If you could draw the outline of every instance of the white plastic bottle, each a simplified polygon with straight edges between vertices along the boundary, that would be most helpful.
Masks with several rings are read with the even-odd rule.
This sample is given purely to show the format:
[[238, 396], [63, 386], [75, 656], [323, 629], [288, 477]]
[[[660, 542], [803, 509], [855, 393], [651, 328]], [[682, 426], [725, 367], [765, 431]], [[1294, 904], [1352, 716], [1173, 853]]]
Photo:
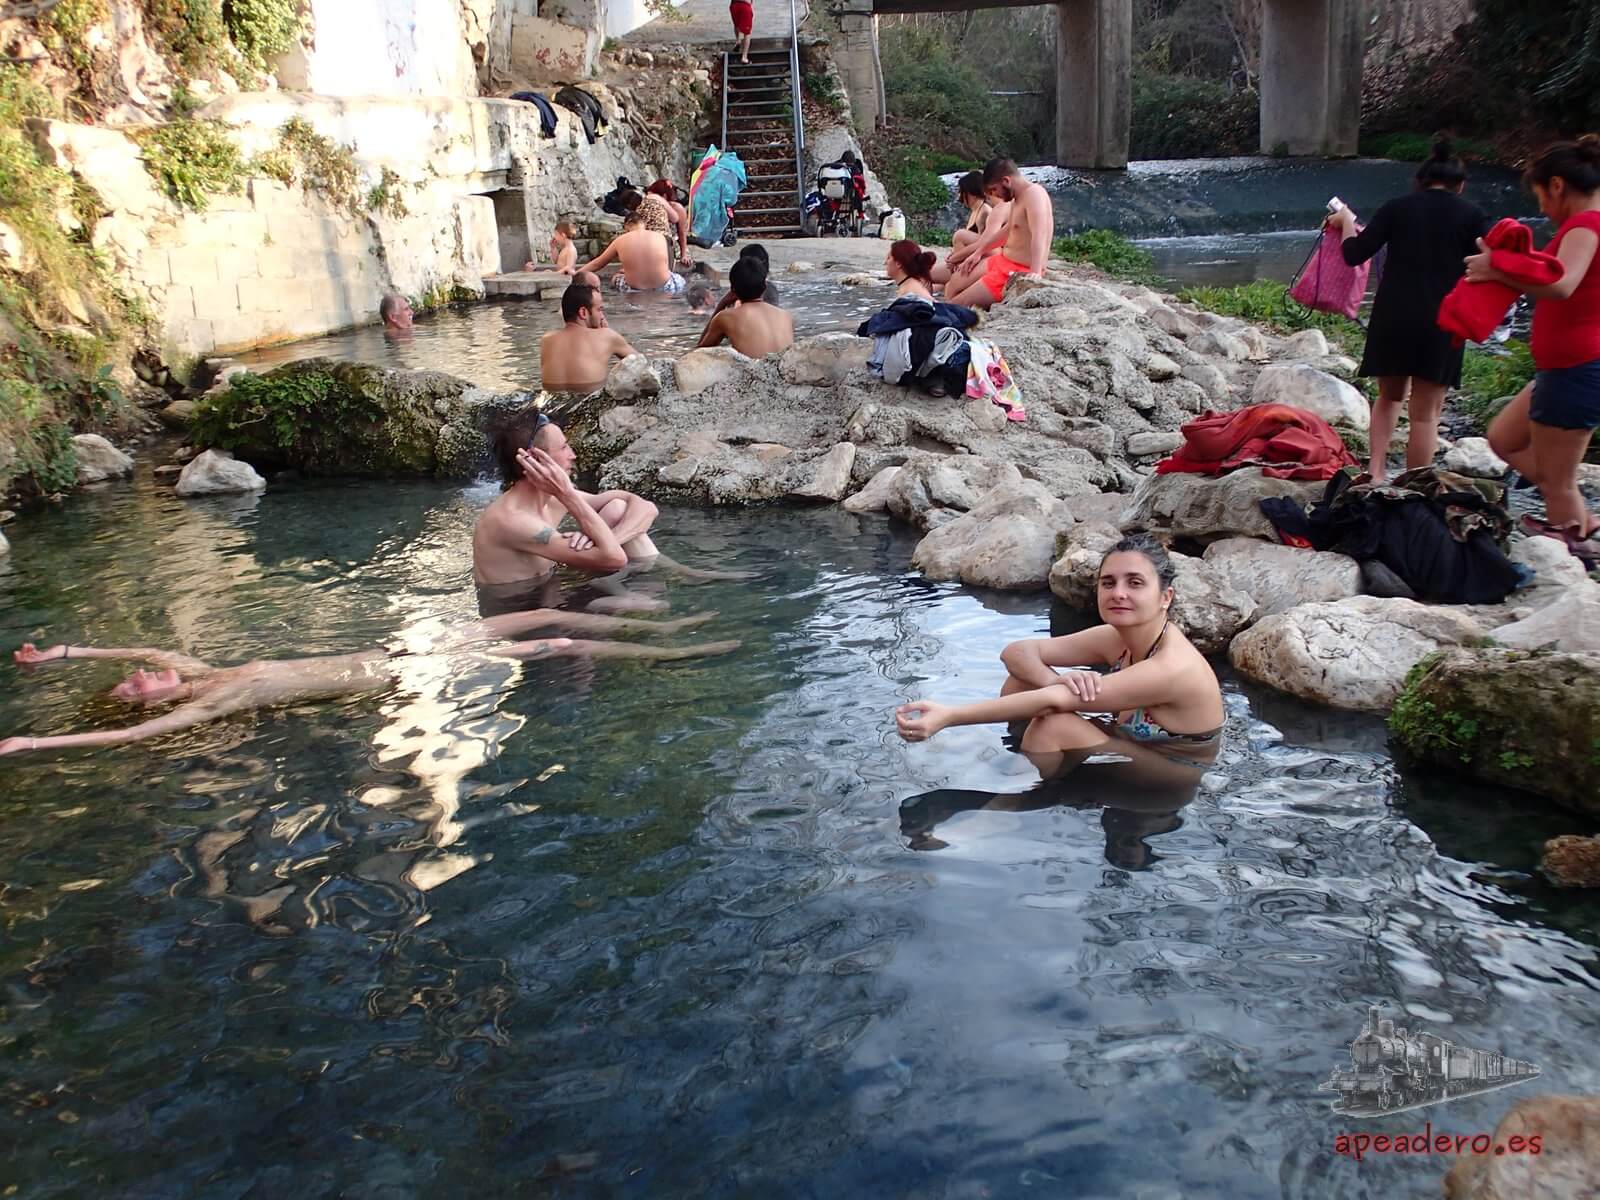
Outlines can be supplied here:
[[891, 208], [882, 214], [880, 222], [880, 238], [893, 241], [905, 238], [906, 234], [906, 221], [903, 213], [899, 209]]

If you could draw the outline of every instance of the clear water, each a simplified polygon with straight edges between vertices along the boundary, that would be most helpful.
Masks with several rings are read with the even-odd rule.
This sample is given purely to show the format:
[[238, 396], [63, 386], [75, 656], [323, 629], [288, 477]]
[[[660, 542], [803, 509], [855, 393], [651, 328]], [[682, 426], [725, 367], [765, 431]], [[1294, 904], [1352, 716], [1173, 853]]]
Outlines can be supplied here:
[[[538, 301], [499, 300], [453, 307], [419, 317], [409, 340], [389, 339], [380, 326], [372, 325], [239, 355], [241, 363], [263, 367], [311, 357], [374, 363], [403, 368], [439, 370], [468, 379], [491, 391], [515, 391], [538, 387], [539, 336], [560, 326], [559, 304]], [[887, 302], [892, 293], [887, 285], [845, 287], [836, 281], [856, 268], [776, 276], [784, 306], [794, 314], [798, 337], [833, 331], [854, 332], [860, 322]], [[708, 317], [691, 315], [683, 299], [651, 294], [620, 295], [608, 290], [604, 302], [608, 323], [624, 335], [635, 349], [654, 357], [680, 354], [696, 346]]]
[[[915, 748], [892, 735], [890, 708], [916, 694], [972, 699], [996, 688], [1001, 645], [1069, 622], [1042, 597], [978, 593], [910, 576], [907, 530], [830, 510], [666, 511], [659, 540], [685, 561], [758, 571], [751, 584], [653, 584], [677, 611], [719, 610], [703, 635], [744, 638], [731, 657], [658, 666], [411, 668], [392, 695], [260, 714], [125, 749], [0, 759], [0, 1007], [7, 1187], [20, 1197], [512, 1196], [1331, 1197], [1435, 1195], [1442, 1158], [1338, 1158], [1337, 1132], [1486, 1131], [1523, 1095], [1599, 1091], [1595, 906], [1530, 876], [1540, 839], [1577, 824], [1523, 799], [1392, 764], [1378, 720], [1315, 711], [1229, 681], [1227, 748], [1196, 799], [1174, 814], [1138, 812], [1138, 797], [1106, 792], [1026, 813], [969, 811], [939, 825], [940, 851], [908, 849], [897, 806], [936, 787], [1025, 791], [1029, 780], [995, 729], [956, 730]], [[141, 478], [8, 526], [15, 551], [0, 563], [0, 646], [39, 639], [174, 646], [223, 662], [357, 649], [415, 623], [471, 616], [467, 533], [489, 490], [421, 484], [279, 485], [257, 498], [184, 503]], [[1317, 1086], [1346, 1056], [1368, 1003], [1472, 1045], [1501, 1048], [1544, 1069], [1533, 1083], [1398, 1117], [1352, 1123]], [[100, 696], [119, 673], [104, 663], [22, 672], [0, 664], [0, 733], [113, 725], [130, 715]]]

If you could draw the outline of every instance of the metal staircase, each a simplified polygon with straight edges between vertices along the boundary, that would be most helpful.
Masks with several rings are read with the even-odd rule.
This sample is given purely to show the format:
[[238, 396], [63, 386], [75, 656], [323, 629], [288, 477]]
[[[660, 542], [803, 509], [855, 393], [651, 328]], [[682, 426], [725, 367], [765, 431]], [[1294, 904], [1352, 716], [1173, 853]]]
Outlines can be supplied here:
[[743, 238], [802, 236], [801, 207], [804, 197], [804, 126], [800, 94], [797, 25], [792, 1], [790, 38], [753, 39], [749, 52], [750, 63], [742, 64], [728, 52], [723, 54], [723, 101], [722, 146], [737, 154], [747, 169], [747, 184], [738, 201], [736, 227]]

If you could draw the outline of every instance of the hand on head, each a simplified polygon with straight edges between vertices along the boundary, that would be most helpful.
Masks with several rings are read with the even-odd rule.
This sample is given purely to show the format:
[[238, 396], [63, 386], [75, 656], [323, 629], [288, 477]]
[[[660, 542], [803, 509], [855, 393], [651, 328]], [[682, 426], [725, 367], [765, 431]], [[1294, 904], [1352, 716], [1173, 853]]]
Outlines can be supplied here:
[[540, 490], [555, 493], [562, 492], [572, 486], [570, 479], [557, 462], [545, 451], [536, 447], [518, 450], [517, 460], [527, 481]]
[[896, 730], [905, 741], [918, 742], [926, 740], [944, 728], [944, 718], [948, 707], [929, 700], [916, 700], [896, 708]]

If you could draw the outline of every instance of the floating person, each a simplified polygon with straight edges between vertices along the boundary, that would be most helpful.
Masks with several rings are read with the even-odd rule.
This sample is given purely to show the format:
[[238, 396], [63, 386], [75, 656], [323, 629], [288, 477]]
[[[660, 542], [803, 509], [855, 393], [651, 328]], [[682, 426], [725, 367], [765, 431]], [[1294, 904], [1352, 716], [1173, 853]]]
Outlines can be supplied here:
[[[507, 418], [493, 436], [494, 451], [506, 490], [481, 514], [473, 534], [474, 576], [482, 615], [553, 606], [566, 602], [556, 577], [557, 567], [568, 566], [593, 577], [589, 585], [600, 594], [583, 605], [593, 612], [661, 610], [665, 603], [627, 590], [621, 583], [636, 570], [659, 567], [690, 580], [737, 580], [751, 577], [746, 573], [702, 571], [688, 568], [661, 554], [648, 534], [658, 512], [654, 504], [627, 491], [613, 490], [593, 495], [578, 490], [568, 475], [577, 458], [560, 427], [543, 413], [530, 409]], [[560, 523], [570, 514], [580, 528], [573, 534], [558, 533]]]
[[625, 339], [606, 324], [601, 290], [593, 284], [575, 281], [563, 291], [561, 306], [564, 323], [562, 328], [543, 335], [540, 340], [540, 383], [545, 392], [593, 393], [603, 386], [613, 360], [629, 357], [635, 352]]
[[1045, 188], [1027, 179], [1010, 158], [993, 158], [985, 165], [982, 178], [984, 193], [991, 202], [1008, 204], [1005, 222], [997, 224], [992, 215], [982, 236], [950, 254], [946, 264], [953, 270], [971, 257], [987, 255], [991, 248], [1004, 245], [1000, 252], [989, 256], [982, 277], [954, 294], [945, 289], [951, 302], [985, 310], [1003, 298], [1007, 282], [1016, 273], [1042, 279], [1054, 230], [1052, 202]]
[[27, 643], [13, 654], [17, 664], [32, 666], [53, 662], [115, 659], [141, 661], [157, 669], [139, 669], [110, 691], [114, 698], [149, 706], [177, 701], [178, 707], [156, 718], [125, 728], [63, 735], [15, 736], [0, 740], [0, 755], [53, 749], [121, 745], [220, 720], [236, 713], [384, 692], [398, 681], [402, 659], [448, 654], [465, 658], [526, 660], [554, 656], [665, 661], [729, 652], [740, 643], [728, 641], [673, 648], [568, 638], [521, 639], [522, 633], [553, 628], [600, 633], [673, 633], [710, 619], [711, 613], [665, 622], [651, 622], [547, 610], [514, 613], [469, 624], [434, 647], [418, 651], [378, 648], [355, 653], [280, 660], [256, 660], [235, 667], [216, 667], [187, 655], [150, 648], [106, 648], [59, 645], [40, 650]]
[[680, 295], [685, 286], [685, 279], [670, 268], [667, 240], [646, 228], [643, 217], [637, 209], [623, 218], [623, 233], [616, 237], [598, 257], [583, 265], [583, 270], [597, 272], [614, 261], [621, 265], [613, 280], [614, 286], [622, 292], [660, 292], [670, 295]]
[[707, 324], [697, 347], [718, 346], [726, 339], [738, 352], [754, 358], [786, 349], [794, 343], [794, 321], [792, 315], [764, 300], [768, 275], [756, 258], [746, 257], [738, 260], [729, 271], [730, 293], [738, 302], [732, 307], [719, 309]]
[[379, 313], [386, 336], [401, 340], [409, 340], [413, 332], [414, 313], [411, 306], [404, 296], [393, 292], [384, 295], [380, 300]]
[[[1065, 637], [1021, 641], [1007, 646], [1001, 656], [1009, 675], [997, 700], [956, 707], [919, 699], [896, 709], [896, 729], [906, 741], [920, 742], [951, 726], [1026, 721], [1020, 748], [1046, 779], [1063, 775], [1110, 749], [1127, 760], [1119, 773], [1128, 792], [1158, 791], [1171, 795], [1192, 791], [1219, 748], [1224, 713], [1218, 681], [1208, 662], [1171, 619], [1174, 569], [1164, 549], [1147, 535], [1122, 539], [1102, 558], [1097, 578], [1097, 607], [1105, 624]], [[1081, 666], [1110, 668], [1110, 674], [1060, 669]], [[1111, 721], [1092, 720], [1080, 714], [1115, 713]]]

